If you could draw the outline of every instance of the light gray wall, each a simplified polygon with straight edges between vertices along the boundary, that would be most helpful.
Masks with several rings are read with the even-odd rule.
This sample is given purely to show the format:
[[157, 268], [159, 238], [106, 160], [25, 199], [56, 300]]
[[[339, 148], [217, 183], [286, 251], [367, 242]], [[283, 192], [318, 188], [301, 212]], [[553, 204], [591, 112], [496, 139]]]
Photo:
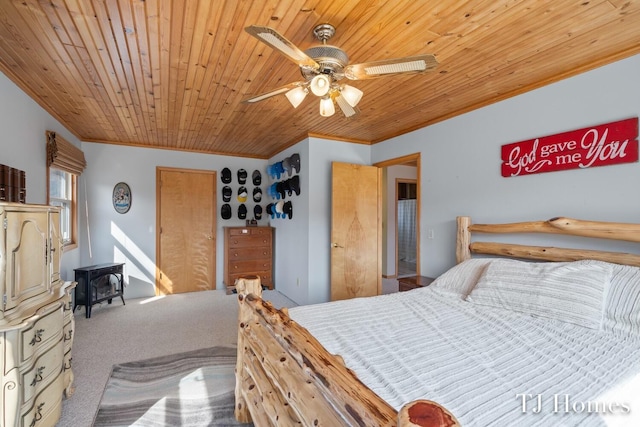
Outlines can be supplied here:
[[[45, 204], [47, 199], [46, 152], [46, 138], [45, 134], [46, 130], [54, 131], [73, 144], [80, 147], [80, 141], [9, 79], [4, 74], [0, 73], [0, 127], [2, 134], [0, 138], [0, 163], [12, 167], [25, 171], [26, 179], [26, 202], [32, 204]], [[74, 280], [73, 268], [78, 268], [81, 246], [76, 249], [65, 251], [62, 258], [61, 275], [64, 280]]]
[[[156, 257], [156, 167], [167, 167], [217, 171], [217, 205], [216, 284], [218, 289], [223, 289], [223, 259], [224, 255], [223, 226], [245, 225], [245, 220], [237, 219], [237, 169], [244, 168], [248, 174], [246, 187], [250, 190], [250, 198], [247, 202], [248, 218], [252, 217], [253, 211], [251, 173], [258, 168], [265, 178], [267, 161], [263, 160], [185, 152], [104, 144], [84, 143], [83, 148], [89, 166], [83, 177], [87, 185], [89, 233], [86, 226], [84, 205], [81, 210], [81, 238], [87, 250], [83, 250], [81, 262], [87, 265], [109, 262], [125, 262], [128, 282], [125, 295], [130, 298], [154, 295]], [[233, 217], [229, 220], [223, 220], [220, 216], [220, 208], [222, 204], [221, 191], [224, 185], [220, 179], [220, 171], [225, 167], [230, 168], [233, 173], [232, 187], [234, 191], [231, 202]], [[113, 208], [111, 198], [114, 185], [121, 181], [126, 182], [130, 187], [132, 195], [131, 209], [125, 214], [119, 214]], [[91, 257], [89, 257], [88, 242], [89, 236], [91, 240]], [[263, 178], [263, 195], [267, 186]], [[267, 221], [263, 220], [260, 225], [266, 225]]]
[[[637, 184], [640, 180], [640, 165], [636, 163], [505, 178], [500, 173], [500, 147], [505, 144], [592, 126], [640, 115], [640, 54], [632, 57], [451, 119], [372, 146], [372, 160], [376, 162], [421, 151], [421, 271], [423, 275], [437, 276], [455, 263], [455, 216], [469, 214], [474, 222], [507, 222], [544, 219], [559, 216], [598, 220], [636, 222], [640, 221], [640, 199], [637, 195]], [[434, 239], [427, 239], [426, 231], [434, 228]]]

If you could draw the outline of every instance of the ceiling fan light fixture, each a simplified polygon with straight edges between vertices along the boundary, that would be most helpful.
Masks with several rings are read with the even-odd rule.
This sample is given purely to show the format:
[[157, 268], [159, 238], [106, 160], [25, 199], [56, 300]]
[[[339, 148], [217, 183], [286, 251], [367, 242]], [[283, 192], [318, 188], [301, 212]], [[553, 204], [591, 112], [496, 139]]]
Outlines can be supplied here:
[[313, 93], [317, 96], [321, 97], [326, 95], [329, 91], [331, 87], [331, 82], [328, 76], [324, 74], [318, 74], [311, 80], [310, 84], [310, 88]]
[[286, 92], [285, 95], [294, 108], [297, 108], [302, 102], [305, 98], [309, 90], [301, 86], [297, 87], [292, 89]]
[[356, 107], [362, 98], [363, 92], [355, 87], [344, 84], [341, 89], [341, 95], [351, 107]]
[[330, 97], [325, 97], [320, 100], [320, 109], [319, 111], [321, 116], [325, 117], [329, 117], [335, 114], [335, 107], [333, 101]]

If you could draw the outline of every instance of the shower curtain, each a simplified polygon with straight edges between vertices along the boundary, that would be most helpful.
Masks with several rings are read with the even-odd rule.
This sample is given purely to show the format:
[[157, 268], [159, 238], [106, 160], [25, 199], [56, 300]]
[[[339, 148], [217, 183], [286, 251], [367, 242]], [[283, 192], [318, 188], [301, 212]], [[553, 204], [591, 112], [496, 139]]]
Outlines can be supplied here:
[[415, 199], [409, 200], [399, 200], [398, 203], [397, 235], [398, 245], [398, 260], [411, 263], [416, 263], [416, 201]]

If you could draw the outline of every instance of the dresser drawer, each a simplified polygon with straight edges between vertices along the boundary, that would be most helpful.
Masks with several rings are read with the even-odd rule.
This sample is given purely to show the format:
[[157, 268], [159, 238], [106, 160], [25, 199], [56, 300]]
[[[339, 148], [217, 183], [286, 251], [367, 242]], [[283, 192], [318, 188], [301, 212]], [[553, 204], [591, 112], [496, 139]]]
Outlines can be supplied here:
[[246, 260], [265, 259], [272, 260], [272, 250], [271, 246], [265, 246], [263, 247], [250, 247], [239, 249], [241, 248], [229, 248], [229, 262], [233, 262], [241, 260]]
[[48, 307], [43, 310], [40, 318], [34, 322], [32, 326], [20, 332], [21, 334], [21, 352], [19, 359], [21, 364], [28, 360], [39, 350], [45, 346], [49, 345], [50, 340], [60, 334], [61, 330], [60, 326], [63, 325], [63, 304], [58, 302]]
[[63, 376], [59, 374], [52, 383], [41, 392], [35, 399], [21, 419], [20, 427], [29, 427], [54, 426], [61, 415], [62, 397], [64, 382]]
[[243, 235], [245, 236], [249, 235], [256, 236], [262, 236], [266, 235], [271, 236], [271, 229], [263, 227], [244, 227], [240, 228], [230, 228], [228, 231], [229, 236], [239, 236]]
[[31, 368], [21, 375], [22, 393], [22, 402], [28, 404], [31, 399], [41, 390], [54, 380], [60, 373], [64, 355], [63, 346], [63, 342], [61, 339], [57, 344], [36, 359]]
[[63, 334], [63, 339], [65, 351], [69, 350], [73, 341], [73, 332], [74, 322], [69, 321], [64, 325]]
[[229, 264], [230, 274], [239, 273], [243, 273], [247, 274], [252, 271], [266, 271], [271, 269], [272, 262], [271, 259], [266, 259], [264, 260], [253, 260], [231, 261]]
[[271, 235], [239, 235], [237, 236], [229, 236], [228, 243], [228, 247], [231, 249], [236, 248], [259, 247], [270, 247], [272, 242]]

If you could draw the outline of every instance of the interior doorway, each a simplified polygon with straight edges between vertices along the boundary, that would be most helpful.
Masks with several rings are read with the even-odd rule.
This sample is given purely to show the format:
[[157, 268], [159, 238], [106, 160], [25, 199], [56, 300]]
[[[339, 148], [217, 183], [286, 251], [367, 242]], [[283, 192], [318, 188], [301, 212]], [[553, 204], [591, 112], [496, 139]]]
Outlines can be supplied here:
[[408, 179], [396, 178], [395, 210], [396, 216], [395, 220], [396, 230], [396, 274], [397, 278], [417, 275], [417, 251], [418, 247], [417, 222], [417, 181], [414, 179]]
[[[397, 291], [397, 276], [420, 275], [420, 210], [421, 206], [420, 193], [420, 153], [416, 153], [380, 162], [373, 165], [382, 169], [382, 226], [383, 230], [382, 237], [382, 267], [383, 293]], [[410, 241], [415, 242], [415, 256], [409, 257], [416, 260], [410, 265], [411, 273], [404, 270], [404, 264], [399, 262], [400, 252], [398, 246], [398, 201], [407, 198], [408, 194], [414, 201], [407, 203], [415, 206]], [[398, 187], [401, 182], [407, 182], [415, 186], [401, 186], [399, 191]], [[400, 193], [406, 191], [410, 193]]]

